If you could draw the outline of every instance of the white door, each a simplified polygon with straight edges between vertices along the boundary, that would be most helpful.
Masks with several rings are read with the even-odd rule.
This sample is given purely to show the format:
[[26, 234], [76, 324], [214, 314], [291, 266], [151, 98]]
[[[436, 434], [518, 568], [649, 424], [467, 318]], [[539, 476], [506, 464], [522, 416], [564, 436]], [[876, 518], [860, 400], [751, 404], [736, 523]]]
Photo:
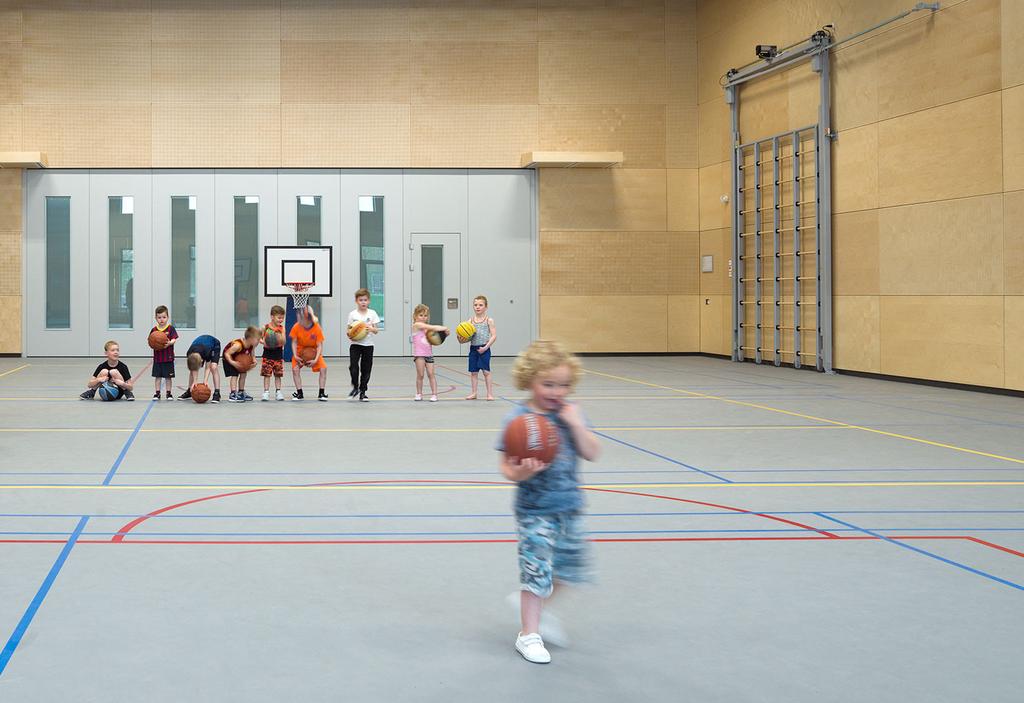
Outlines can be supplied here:
[[25, 171], [26, 198], [25, 239], [25, 295], [23, 324], [26, 356], [102, 356], [102, 347], [91, 347], [89, 283], [91, 277], [89, 247], [89, 175], [87, 171]]
[[108, 339], [119, 342], [121, 355], [129, 357], [151, 357], [152, 352], [147, 343], [148, 333], [155, 323], [152, 290], [152, 246], [151, 173], [147, 170], [126, 171], [93, 171], [90, 175], [90, 308], [92, 320], [90, 327], [90, 349], [101, 349]]
[[[339, 356], [342, 352], [343, 327], [339, 322], [344, 301], [339, 296], [340, 206], [340, 176], [337, 170], [281, 170], [278, 177], [278, 246], [331, 246], [334, 259], [332, 264], [333, 280], [330, 287], [333, 292], [331, 297], [311, 296], [308, 303], [314, 307], [325, 333], [324, 352], [325, 356]], [[268, 303], [287, 307], [284, 297], [268, 299]], [[343, 308], [346, 315], [349, 308]], [[347, 343], [344, 348], [347, 355]]]
[[435, 356], [461, 356], [466, 354], [465, 345], [460, 345], [455, 338], [454, 329], [463, 318], [461, 280], [461, 235], [457, 233], [434, 234], [411, 233], [411, 251], [412, 255], [410, 291], [411, 291], [410, 307], [407, 316], [411, 323], [412, 311], [418, 303], [426, 304], [430, 309], [430, 323], [447, 326], [453, 332], [447, 341], [435, 350]]
[[263, 246], [277, 244], [278, 175], [276, 171], [218, 170], [215, 175], [215, 225], [216, 233], [215, 256], [215, 335], [224, 343], [241, 336], [248, 325], [259, 325], [268, 320], [272, 301], [263, 297]]
[[176, 346], [178, 357], [182, 356], [196, 336], [215, 333], [214, 282], [216, 278], [214, 222], [214, 172], [210, 170], [178, 171], [153, 171], [153, 265], [152, 286], [154, 305], [168, 305], [172, 323], [178, 331], [180, 339]]

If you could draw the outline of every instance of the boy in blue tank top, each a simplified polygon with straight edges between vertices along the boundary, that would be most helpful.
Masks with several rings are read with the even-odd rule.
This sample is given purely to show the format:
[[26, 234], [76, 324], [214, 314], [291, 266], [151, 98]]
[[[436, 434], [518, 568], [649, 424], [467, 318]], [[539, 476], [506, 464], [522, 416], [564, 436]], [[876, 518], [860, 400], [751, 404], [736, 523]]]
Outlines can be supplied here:
[[473, 302], [474, 313], [472, 321], [476, 331], [470, 341], [471, 346], [468, 356], [468, 369], [471, 381], [471, 392], [465, 400], [476, 400], [478, 393], [478, 372], [483, 372], [487, 393], [486, 399], [490, 402], [494, 400], [490, 366], [491, 348], [496, 340], [496, 328], [493, 318], [487, 316], [488, 301], [485, 296], [480, 295], [475, 298]]
[[[549, 616], [542, 628], [541, 613], [544, 603], [557, 589], [557, 582], [577, 583], [589, 580], [588, 545], [581, 519], [584, 503], [577, 473], [578, 457], [594, 462], [600, 454], [599, 439], [589, 428], [580, 408], [567, 400], [578, 380], [581, 363], [557, 342], [537, 340], [517, 357], [512, 372], [516, 388], [529, 391], [530, 398], [510, 412], [505, 419], [505, 427], [517, 416], [528, 413], [540, 414], [557, 427], [559, 438], [557, 454], [550, 464], [542, 464], [536, 459], [501, 456], [500, 469], [506, 478], [517, 483], [515, 507], [519, 547], [521, 629], [515, 644], [516, 649], [528, 662], [547, 663], [551, 660], [541, 633], [556, 645], [556, 635], [564, 640], [557, 622]], [[504, 427], [495, 448], [504, 453]]]

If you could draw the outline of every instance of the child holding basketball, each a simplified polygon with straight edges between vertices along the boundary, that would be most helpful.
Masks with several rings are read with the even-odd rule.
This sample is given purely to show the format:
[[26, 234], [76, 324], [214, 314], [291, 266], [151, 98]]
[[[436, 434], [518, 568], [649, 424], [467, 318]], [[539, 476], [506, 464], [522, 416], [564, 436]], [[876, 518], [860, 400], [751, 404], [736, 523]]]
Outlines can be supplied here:
[[350, 375], [352, 388], [348, 398], [354, 398], [358, 395], [360, 401], [365, 402], [369, 400], [366, 393], [373, 363], [374, 342], [369, 334], [377, 335], [380, 330], [380, 318], [376, 311], [369, 308], [370, 294], [366, 288], [359, 288], [354, 295], [357, 307], [349, 313], [347, 320], [347, 327], [359, 322], [365, 323], [368, 334], [360, 340], [352, 340], [350, 347]]
[[263, 346], [263, 353], [260, 374], [263, 378], [264, 390], [261, 401], [269, 401], [270, 377], [274, 377], [276, 393], [276, 400], [283, 401], [282, 387], [283, 369], [283, 352], [285, 341], [284, 329], [285, 309], [278, 305], [274, 305], [270, 310], [271, 321], [264, 326], [260, 341]]
[[225, 347], [222, 356], [225, 376], [229, 379], [230, 391], [228, 402], [245, 402], [254, 400], [244, 390], [247, 372], [251, 367], [252, 353], [260, 337], [260, 328], [250, 325], [245, 331], [243, 337], [229, 342]]
[[449, 333], [449, 329], [443, 326], [429, 324], [430, 314], [429, 307], [423, 304], [419, 304], [414, 308], [412, 330], [412, 343], [414, 359], [416, 370], [416, 391], [414, 401], [421, 401], [424, 372], [428, 374], [431, 391], [430, 402], [437, 402], [437, 387], [432, 350], [431, 346], [426, 337], [426, 332], [433, 331]]
[[165, 385], [166, 400], [170, 401], [174, 400], [172, 393], [172, 386], [174, 375], [174, 343], [178, 338], [178, 334], [173, 326], [169, 322], [168, 308], [164, 305], [160, 305], [155, 310], [155, 316], [156, 326], [151, 329], [150, 334], [156, 331], [164, 332], [168, 339], [168, 344], [162, 349], [154, 349], [153, 354], [152, 375], [154, 379], [155, 391], [153, 398], [158, 401], [160, 397], [161, 385]]
[[487, 316], [488, 301], [485, 296], [481, 295], [474, 298], [473, 305], [474, 313], [472, 321], [476, 331], [470, 341], [470, 349], [468, 357], [468, 366], [471, 382], [471, 392], [465, 400], [476, 400], [478, 392], [478, 372], [483, 372], [487, 393], [486, 400], [494, 401], [490, 364], [491, 354], [490, 350], [496, 340], [496, 328], [493, 318]]
[[[580, 362], [557, 342], [538, 340], [518, 355], [512, 370], [517, 389], [529, 391], [530, 398], [508, 414], [505, 427], [519, 416], [530, 413], [541, 414], [558, 429], [558, 453], [549, 465], [532, 458], [522, 459], [502, 453], [499, 467], [506, 478], [518, 484], [515, 501], [521, 589], [520, 598], [521, 629], [514, 647], [526, 660], [535, 663], [549, 663], [550, 657], [541, 635], [541, 613], [544, 603], [557, 588], [556, 582], [582, 582], [588, 580], [588, 545], [582, 525], [583, 500], [577, 472], [578, 457], [594, 462], [600, 454], [599, 440], [589, 428], [579, 407], [567, 400], [579, 378]], [[548, 616], [544, 634], [555, 644], [558, 627], [557, 622]], [[503, 431], [496, 448], [506, 452]]]
[[327, 367], [322, 355], [324, 338], [322, 329], [311, 307], [307, 306], [298, 312], [298, 318], [289, 333], [292, 343], [292, 367], [293, 379], [296, 389], [291, 396], [293, 401], [304, 400], [301, 377], [301, 368], [310, 367], [312, 371], [319, 373], [319, 401], [328, 401], [328, 396], [325, 391], [327, 372]]
[[115, 400], [123, 398], [127, 401], [134, 401], [133, 388], [134, 382], [127, 366], [119, 358], [119, 344], [113, 340], [105, 342], [104, 348], [106, 360], [98, 365], [87, 384], [87, 390], [79, 396], [84, 400], [92, 400], [101, 386], [105, 391], [103, 399]]
[[219, 364], [221, 357], [221, 341], [212, 335], [201, 335], [196, 337], [186, 352], [187, 366], [189, 370], [188, 386], [178, 400], [187, 400], [192, 398], [192, 388], [199, 380], [199, 369], [204, 369], [203, 377], [201, 382], [205, 384], [211, 375], [214, 387], [210, 402], [215, 403], [221, 402]]

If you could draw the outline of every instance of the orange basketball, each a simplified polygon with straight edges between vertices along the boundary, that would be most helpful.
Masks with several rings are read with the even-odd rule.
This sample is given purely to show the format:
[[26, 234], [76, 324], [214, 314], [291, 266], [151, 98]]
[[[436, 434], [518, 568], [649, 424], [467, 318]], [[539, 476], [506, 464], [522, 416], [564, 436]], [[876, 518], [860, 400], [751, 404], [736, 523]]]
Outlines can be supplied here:
[[298, 352], [299, 356], [304, 362], [309, 363], [313, 362], [317, 356], [317, 351], [315, 347], [299, 347]]
[[361, 341], [367, 336], [368, 332], [366, 323], [362, 321], [356, 321], [348, 326], [347, 333], [348, 338], [353, 341]]
[[201, 383], [196, 383], [191, 390], [191, 397], [194, 402], [200, 404], [207, 402], [211, 396], [211, 390], [208, 385]]
[[515, 457], [520, 459], [535, 458], [546, 464], [551, 463], [557, 454], [559, 442], [557, 427], [545, 417], [535, 413], [526, 413], [517, 416], [509, 423], [505, 430], [504, 437], [505, 455], [509, 457]]
[[154, 329], [149, 335], [148, 342], [149, 346], [154, 350], [161, 350], [165, 348], [169, 342], [167, 334], [162, 331]]
[[239, 372], [245, 372], [251, 370], [256, 366], [256, 362], [252, 354], [251, 350], [242, 350], [234, 355], [234, 360], [239, 366]]

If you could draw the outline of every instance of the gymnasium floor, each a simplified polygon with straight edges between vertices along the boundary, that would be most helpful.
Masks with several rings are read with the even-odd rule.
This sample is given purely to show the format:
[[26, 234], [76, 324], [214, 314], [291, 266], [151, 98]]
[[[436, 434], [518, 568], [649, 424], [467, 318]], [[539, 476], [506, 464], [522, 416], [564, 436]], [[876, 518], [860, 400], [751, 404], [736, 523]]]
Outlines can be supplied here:
[[0, 702], [64, 701], [624, 701], [1017, 701], [1024, 686], [1024, 402], [1016, 398], [690, 357], [588, 358], [578, 397], [603, 439], [604, 457], [584, 469], [598, 583], [557, 606], [575, 641], [546, 667], [525, 663], [513, 650], [517, 618], [504, 599], [518, 587], [510, 491], [497, 473], [493, 441], [515, 392], [509, 380], [510, 359], [496, 360], [497, 391], [506, 401], [467, 403], [462, 360], [440, 360], [441, 404], [411, 403], [413, 366], [405, 359], [378, 359], [368, 405], [343, 401], [347, 363], [330, 359], [331, 402], [226, 404], [150, 403], [150, 379], [139, 382], [137, 403], [84, 403], [76, 398], [94, 360], [0, 359], [0, 618]]

